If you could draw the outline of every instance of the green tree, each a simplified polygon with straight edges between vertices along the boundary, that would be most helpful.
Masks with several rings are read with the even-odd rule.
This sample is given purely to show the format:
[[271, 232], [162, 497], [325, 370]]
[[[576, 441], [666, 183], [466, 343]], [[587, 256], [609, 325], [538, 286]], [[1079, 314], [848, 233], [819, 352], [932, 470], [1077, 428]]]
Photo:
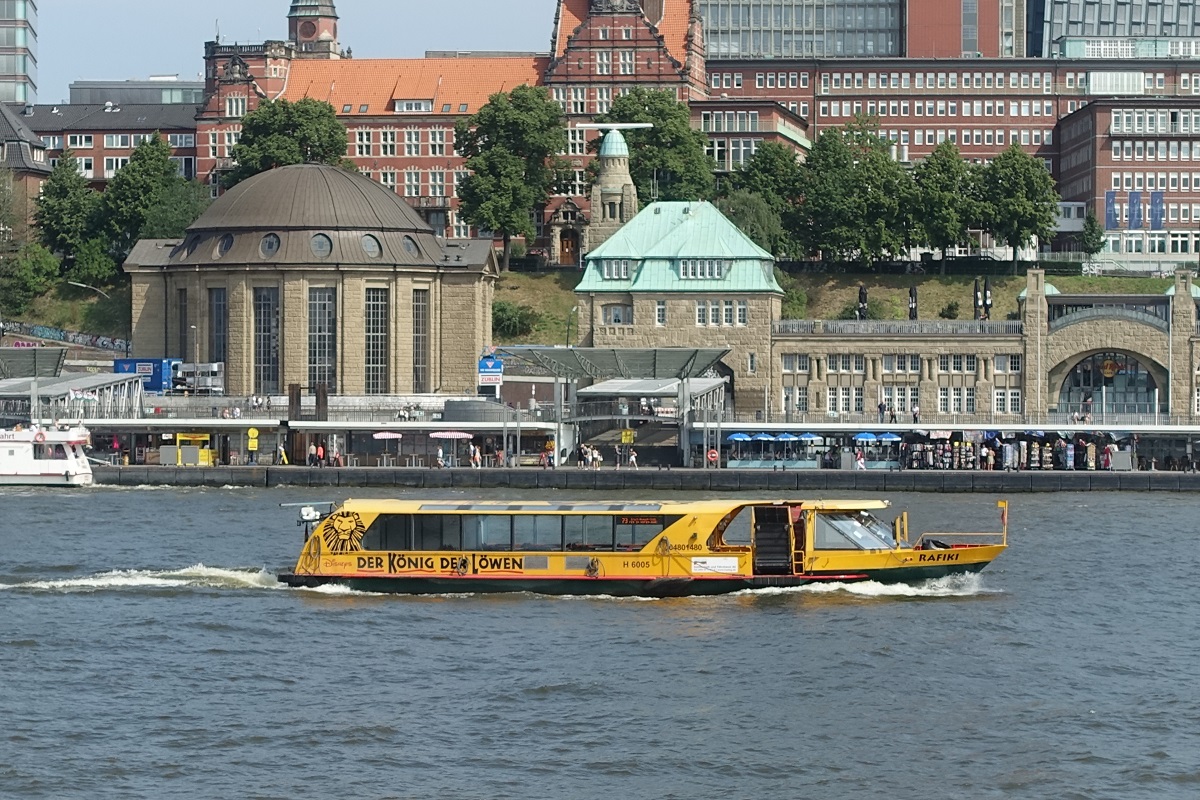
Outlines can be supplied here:
[[[706, 153], [707, 135], [691, 127], [689, 107], [677, 100], [674, 91], [635, 88], [626, 94], [616, 98], [609, 112], [597, 117], [597, 122], [622, 123], [651, 123], [653, 128], [622, 131], [630, 150], [630, 172], [641, 200], [691, 201], [709, 199], [713, 196], [715, 184], [713, 160]], [[597, 139], [591, 147], [599, 147]]]
[[492, 312], [492, 319], [493, 333], [498, 339], [511, 340], [531, 334], [539, 320], [539, 316], [535, 310], [528, 306], [515, 304], [507, 301], [499, 300], [493, 303]]
[[108, 184], [99, 209], [97, 231], [107, 241], [110, 254], [119, 261], [123, 260], [141, 235], [147, 220], [176, 184], [181, 181], [176, 164], [170, 160], [171, 148], [165, 139], [156, 133], [151, 139], [142, 142], [132, 153], [128, 164], [117, 172]]
[[40, 231], [40, 242], [52, 251], [60, 253], [67, 260], [73, 258], [76, 252], [92, 234], [102, 195], [89, 187], [87, 180], [80, 172], [77, 159], [68, 148], [62, 155], [44, 184], [40, 195], [35, 201], [34, 220]]
[[855, 157], [842, 131], [830, 128], [819, 135], [805, 162], [801, 177], [802, 203], [796, 216], [795, 234], [800, 245], [810, 254], [820, 253], [826, 260], [848, 260], [856, 256], [864, 246], [861, 234], [866, 214], [861, 198], [851, 184], [854, 179]]
[[0, 259], [0, 303], [9, 314], [20, 314], [26, 311], [33, 299], [43, 294], [59, 280], [59, 263], [51, 251], [40, 244], [32, 243], [24, 246], [17, 252]]
[[784, 234], [779, 213], [775, 211], [763, 196], [746, 189], [737, 189], [717, 201], [717, 207], [727, 217], [745, 234], [763, 249], [775, 254]]
[[1026, 245], [1035, 237], [1044, 242], [1053, 234], [1059, 196], [1055, 189], [1053, 179], [1041, 161], [1025, 153], [1018, 145], [1014, 144], [1005, 150], [982, 169], [980, 181], [984, 205], [982, 216], [985, 228], [998, 240], [1013, 248], [1013, 275], [1017, 270], [1018, 256], [1017, 249]]
[[547, 89], [522, 85], [507, 94], [497, 93], [474, 115], [457, 123], [455, 131], [456, 148], [466, 159], [466, 167], [471, 173], [459, 184], [460, 212], [469, 223], [501, 234], [503, 242], [502, 270], [507, 270], [514, 236], [534, 237], [533, 210], [545, 204], [553, 191], [565, 181], [567, 164], [559, 155], [567, 146], [565, 118], [559, 105], [551, 99]]
[[1085, 219], [1082, 232], [1076, 238], [1082, 250], [1089, 256], [1094, 256], [1102, 250], [1105, 244], [1105, 232], [1095, 215], [1089, 210]]
[[337, 117], [334, 109], [329, 103], [310, 98], [304, 98], [294, 102], [283, 99], [265, 102], [243, 118], [241, 135], [231, 154], [237, 166], [223, 177], [223, 187], [229, 188], [252, 176], [277, 167], [307, 163], [316, 163], [355, 168], [347, 157], [347, 130]]
[[935, 147], [931, 154], [915, 168], [914, 179], [916, 190], [918, 219], [924, 243], [940, 251], [944, 262], [946, 250], [966, 241], [970, 222], [979, 215], [973, 204], [972, 177], [969, 165], [961, 156], [955, 143], [945, 141]]
[[103, 239], [95, 238], [87, 241], [77, 248], [73, 260], [66, 265], [65, 273], [66, 279], [94, 286], [104, 286], [112, 284], [117, 278], [119, 273], [117, 264], [108, 251], [107, 243]]
[[198, 182], [181, 178], [165, 184], [160, 188], [151, 207], [146, 214], [139, 238], [148, 239], [166, 239], [182, 237], [187, 228], [205, 211], [212, 202], [209, 188]]
[[778, 256], [795, 252], [797, 248], [791, 229], [797, 224], [796, 215], [802, 193], [803, 169], [795, 151], [788, 146], [775, 142], [763, 142], [757, 149], [751, 158], [731, 173], [726, 185], [729, 196], [742, 189], [761, 196], [778, 216], [781, 224], [781, 233], [772, 252]]

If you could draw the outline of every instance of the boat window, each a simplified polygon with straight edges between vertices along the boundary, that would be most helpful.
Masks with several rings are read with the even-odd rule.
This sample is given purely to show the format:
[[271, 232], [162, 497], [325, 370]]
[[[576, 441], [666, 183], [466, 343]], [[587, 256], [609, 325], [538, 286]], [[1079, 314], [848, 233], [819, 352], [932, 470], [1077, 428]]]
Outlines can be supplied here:
[[753, 514], [750, 507], [743, 506], [736, 511], [729, 520], [722, 533], [720, 542], [726, 545], [748, 545], [752, 543], [751, 528]]
[[848, 513], [826, 514], [817, 514], [814, 530], [814, 549], [860, 549], [867, 550], [894, 549], [889, 530], [883, 523], [865, 512], [854, 514]]
[[462, 515], [462, 545], [464, 550], [510, 550], [512, 546], [512, 515]]
[[628, 549], [640, 549], [663, 531], [664, 525], [661, 517], [621, 515], [615, 518], [615, 546], [617, 550]]
[[570, 515], [564, 517], [564, 539], [566, 550], [613, 550], [613, 516], [596, 516]]
[[540, 515], [513, 515], [513, 535], [514, 549], [528, 551], [562, 550], [562, 517], [557, 515]]
[[372, 523], [364, 535], [363, 542], [363, 549], [373, 551], [402, 550], [411, 549], [411, 534], [412, 528], [410, 516], [397, 514], [380, 514]]
[[413, 520], [413, 550], [455, 550], [462, 549], [462, 518], [456, 515], [414, 515]]

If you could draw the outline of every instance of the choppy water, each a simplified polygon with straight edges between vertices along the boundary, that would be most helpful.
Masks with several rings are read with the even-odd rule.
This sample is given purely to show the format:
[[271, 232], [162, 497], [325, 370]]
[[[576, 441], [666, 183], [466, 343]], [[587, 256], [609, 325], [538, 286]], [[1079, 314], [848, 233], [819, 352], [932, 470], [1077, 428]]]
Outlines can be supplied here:
[[[117, 797], [610, 798], [892, 797], [897, 798], [1192, 798], [1200, 795], [1200, 694], [1196, 580], [1200, 550], [1195, 498], [1180, 495], [1070, 494], [1013, 497], [1011, 550], [980, 576], [910, 587], [857, 586], [765, 591], [715, 598], [649, 601], [512, 596], [413, 598], [280, 588], [273, 573], [295, 559], [301, 532], [278, 503], [339, 498], [280, 490], [97, 490], [5, 492], [0, 498], [0, 796], [7, 798]], [[990, 530], [998, 523], [993, 497], [900, 495], [891, 499], [911, 509], [913, 528]]]

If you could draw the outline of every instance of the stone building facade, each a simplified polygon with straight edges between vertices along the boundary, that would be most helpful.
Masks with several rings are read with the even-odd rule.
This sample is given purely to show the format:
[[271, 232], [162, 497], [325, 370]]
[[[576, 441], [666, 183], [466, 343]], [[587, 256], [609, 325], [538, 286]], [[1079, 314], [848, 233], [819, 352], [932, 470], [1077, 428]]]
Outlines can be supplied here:
[[1064, 295], [1046, 281], [1042, 270], [1030, 270], [1018, 321], [778, 321], [772, 326], [771, 401], [761, 407], [767, 417], [781, 421], [862, 420], [876, 417], [879, 402], [895, 410], [898, 423], [913, 422], [912, 407], [917, 406], [919, 422], [997, 423], [1030, 421], [1066, 424], [1087, 418], [1130, 421], [1175, 418], [1193, 422], [1200, 419], [1200, 356], [1197, 333], [1200, 292], [1188, 270], [1178, 271], [1172, 288], [1162, 295]]
[[695, 348], [728, 347], [730, 351], [713, 376], [726, 378], [738, 410], [761, 409], [769, 396], [772, 324], [780, 317], [783, 292], [773, 276], [774, 258], [756, 245], [709, 203], [659, 202], [649, 204], [613, 236], [588, 254], [583, 278], [575, 290], [579, 305], [580, 343], [586, 346], [630, 348], [684, 347]]
[[178, 357], [187, 362], [224, 362], [227, 393], [273, 395], [296, 383], [312, 392], [322, 383], [332, 394], [375, 395], [445, 392], [474, 394], [478, 356], [491, 341], [491, 309], [497, 266], [490, 242], [444, 242], [399, 197], [360, 175], [324, 165], [301, 165], [265, 172], [242, 183], [216, 201], [179, 242], [141, 241], [124, 265], [132, 280], [134, 349], [141, 358]]

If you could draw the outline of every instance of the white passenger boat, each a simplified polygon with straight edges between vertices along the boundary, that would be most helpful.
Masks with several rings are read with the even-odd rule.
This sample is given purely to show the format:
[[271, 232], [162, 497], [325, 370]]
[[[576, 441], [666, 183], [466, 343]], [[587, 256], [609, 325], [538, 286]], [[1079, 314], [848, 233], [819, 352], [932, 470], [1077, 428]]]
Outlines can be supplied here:
[[89, 431], [81, 426], [54, 425], [43, 427], [37, 426], [0, 429], [0, 485], [53, 486], [84, 486], [93, 484], [92, 470], [84, 449], [89, 440]]

